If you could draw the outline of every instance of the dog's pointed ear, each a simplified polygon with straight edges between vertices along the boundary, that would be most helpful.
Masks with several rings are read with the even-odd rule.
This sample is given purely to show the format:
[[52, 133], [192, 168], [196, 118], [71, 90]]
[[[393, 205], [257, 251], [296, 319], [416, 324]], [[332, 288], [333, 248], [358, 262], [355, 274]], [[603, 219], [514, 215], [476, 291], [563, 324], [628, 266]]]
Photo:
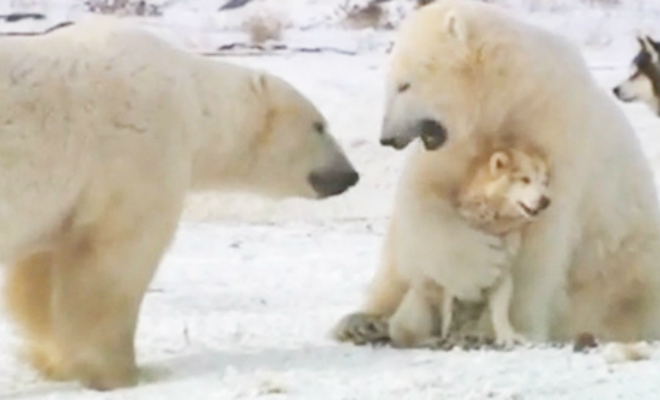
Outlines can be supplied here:
[[638, 36], [637, 39], [639, 44], [643, 51], [650, 53], [653, 53], [658, 51], [658, 47], [657, 45], [649, 35], [644, 35], [642, 36]]
[[660, 49], [660, 42], [655, 41], [650, 35], [646, 35], [645, 40], [646, 38], [647, 43], [651, 45], [656, 52], [658, 52]]
[[660, 55], [660, 44], [653, 41], [653, 39], [648, 35], [644, 35], [640, 42], [642, 46], [643, 51], [649, 55], [650, 55], [653, 62], [657, 62]]
[[493, 153], [490, 159], [490, 163], [489, 164], [491, 175], [496, 176], [500, 175], [504, 171], [508, 170], [510, 166], [511, 162], [511, 157], [506, 152], [502, 151], [498, 151]]
[[251, 79], [250, 86], [252, 90], [255, 94], [260, 95], [267, 91], [268, 87], [268, 78], [265, 73], [260, 72], [256, 72]]
[[636, 38], [641, 49], [646, 49], [646, 46], [645, 41], [642, 37], [638, 35]]
[[638, 42], [642, 50], [642, 51], [649, 52], [653, 51], [653, 46], [649, 39], [650, 39], [649, 36], [645, 35], [641, 35], [637, 37]]

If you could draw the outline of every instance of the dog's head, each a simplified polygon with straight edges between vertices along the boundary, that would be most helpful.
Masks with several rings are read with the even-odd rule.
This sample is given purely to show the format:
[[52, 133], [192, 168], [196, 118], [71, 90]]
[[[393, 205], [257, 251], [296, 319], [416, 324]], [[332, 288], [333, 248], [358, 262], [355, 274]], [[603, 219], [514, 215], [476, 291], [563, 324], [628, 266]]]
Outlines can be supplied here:
[[637, 38], [641, 49], [632, 61], [632, 73], [628, 78], [613, 89], [615, 96], [623, 102], [630, 102], [641, 101], [653, 110], [654, 113], [660, 115], [660, 43], [647, 36]]
[[471, 213], [478, 218], [500, 217], [513, 218], [533, 219], [550, 205], [549, 184], [550, 173], [546, 162], [538, 155], [515, 149], [507, 149], [493, 152], [488, 161], [478, 168], [473, 179], [465, 187], [461, 196], [461, 202], [470, 205]]

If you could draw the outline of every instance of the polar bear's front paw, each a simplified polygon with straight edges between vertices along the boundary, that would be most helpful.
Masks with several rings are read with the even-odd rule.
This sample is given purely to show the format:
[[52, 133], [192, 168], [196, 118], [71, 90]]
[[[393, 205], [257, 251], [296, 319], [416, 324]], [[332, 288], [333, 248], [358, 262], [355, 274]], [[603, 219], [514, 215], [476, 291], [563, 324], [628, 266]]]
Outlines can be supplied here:
[[440, 337], [435, 337], [425, 340], [416, 347], [426, 349], [447, 351], [455, 348], [459, 348], [463, 350], [476, 350], [486, 348], [493, 346], [493, 339], [489, 336], [474, 333], [476, 334], [454, 334], [444, 338]]
[[454, 341], [449, 337], [434, 336], [434, 337], [427, 339], [423, 341], [415, 347], [422, 349], [437, 350], [442, 350], [447, 351], [452, 349], [455, 345]]
[[92, 367], [88, 365], [81, 365], [76, 368], [77, 376], [78, 380], [87, 388], [99, 391], [107, 391], [122, 388], [126, 388], [136, 386], [139, 380], [139, 371], [136, 366], [132, 365], [126, 366], [122, 366], [122, 368]]
[[351, 342], [358, 345], [381, 343], [385, 342], [389, 340], [388, 329], [388, 321], [381, 317], [376, 315], [362, 313], [354, 313], [348, 315], [341, 319], [333, 331], [333, 337], [337, 340], [343, 342]]
[[30, 346], [23, 349], [23, 355], [29, 362], [44, 378], [56, 381], [65, 381], [73, 378], [72, 374], [63, 367], [63, 360], [55, 350], [50, 346], [32, 343]]
[[509, 349], [517, 345], [524, 345], [530, 342], [528, 340], [524, 335], [518, 333], [513, 330], [503, 332], [498, 332], [496, 335], [495, 345], [499, 347], [505, 349]]

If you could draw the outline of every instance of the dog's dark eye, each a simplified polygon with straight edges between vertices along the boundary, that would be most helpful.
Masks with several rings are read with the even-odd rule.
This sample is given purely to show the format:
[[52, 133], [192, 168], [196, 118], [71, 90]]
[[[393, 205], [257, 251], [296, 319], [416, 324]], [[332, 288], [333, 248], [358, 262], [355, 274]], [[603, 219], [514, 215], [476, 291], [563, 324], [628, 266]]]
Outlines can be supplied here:
[[402, 93], [406, 91], [410, 88], [410, 83], [402, 83], [401, 85], [400, 83], [397, 89], [399, 93]]
[[530, 178], [528, 177], [524, 177], [521, 179], [524, 184], [530, 184], [531, 182]]
[[324, 134], [326, 129], [325, 124], [321, 122], [314, 122], [313, 126], [315, 131], [319, 134]]

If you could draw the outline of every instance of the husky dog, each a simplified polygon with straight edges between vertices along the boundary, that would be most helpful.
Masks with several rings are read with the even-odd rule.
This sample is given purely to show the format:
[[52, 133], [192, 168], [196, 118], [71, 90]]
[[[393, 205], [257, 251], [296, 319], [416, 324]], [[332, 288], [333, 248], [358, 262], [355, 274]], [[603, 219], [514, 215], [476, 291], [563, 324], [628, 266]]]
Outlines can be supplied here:
[[637, 37], [640, 46], [640, 50], [633, 60], [632, 65], [632, 72], [628, 79], [616, 86], [613, 90], [616, 97], [624, 102], [631, 102], [640, 101], [650, 107], [656, 115], [660, 116], [660, 42], [656, 42], [649, 36]]
[[[504, 237], [511, 257], [515, 257], [520, 246], [521, 236], [520, 230], [524, 225], [533, 221], [535, 217], [550, 205], [549, 188], [549, 171], [546, 162], [540, 155], [514, 149], [494, 151], [485, 162], [477, 161], [479, 164], [469, 183], [460, 192], [457, 206], [460, 214], [479, 229]], [[509, 308], [513, 292], [513, 280], [508, 270], [500, 282], [490, 290], [488, 301], [497, 344], [507, 346], [526, 342], [525, 338], [514, 330], [509, 319]], [[446, 289], [441, 309], [442, 319], [442, 336], [447, 338], [452, 322], [453, 302], [454, 296]]]

